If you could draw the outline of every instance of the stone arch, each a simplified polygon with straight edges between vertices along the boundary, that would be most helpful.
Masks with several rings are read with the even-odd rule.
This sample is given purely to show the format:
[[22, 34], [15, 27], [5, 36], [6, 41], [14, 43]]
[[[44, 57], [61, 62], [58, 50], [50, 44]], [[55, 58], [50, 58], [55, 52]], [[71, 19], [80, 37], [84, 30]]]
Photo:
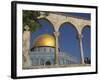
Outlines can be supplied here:
[[90, 30], [91, 26], [89, 25], [84, 25], [82, 28], [81, 33], [82, 35], [82, 31], [84, 30], [84, 28], [88, 27]]
[[[63, 39], [66, 39], [66, 41], [65, 41], [64, 44], [62, 45], [62, 48], [63, 48], [63, 45], [65, 45], [66, 44], [66, 53], [68, 51], [68, 53], [72, 54], [73, 56], [76, 56], [77, 58], [79, 58], [79, 62], [78, 63], [80, 63], [80, 47], [79, 47], [79, 43], [78, 43], [79, 42], [77, 38], [78, 37], [78, 31], [77, 28], [72, 23], [69, 22], [64, 22], [63, 24], [61, 24], [60, 28], [59, 28], [59, 32], [61, 28], [66, 27], [64, 28], [65, 29], [65, 28], [72, 31], [73, 33], [76, 33], [73, 35], [74, 37], [72, 37], [72, 34], [71, 37], [69, 37], [69, 38], [67, 37], [69, 35], [67, 34], [67, 36], [66, 36], [67, 38], [63, 38]], [[60, 33], [61, 35], [59, 35], [59, 41], [63, 41], [63, 40], [60, 40], [61, 37], [64, 33], [62, 34]], [[69, 24], [69, 26], [66, 26], [66, 24]], [[72, 43], [75, 43], [73, 47]], [[68, 40], [69, 42], [67, 42], [67, 38], [68, 38]], [[73, 52], [75, 50], [75, 52], [76, 54], [74, 54], [74, 52]], [[63, 26], [65, 24], [65, 26]], [[61, 45], [59, 45], [60, 47]], [[69, 27], [69, 28], [66, 28]], [[70, 31], [67, 31], [70, 32]], [[68, 43], [68, 46], [67, 46]], [[75, 40], [73, 41], [73, 40]], [[59, 42], [61, 44], [61, 43]], [[68, 47], [70, 47], [68, 48]], [[69, 49], [69, 48], [71, 48]], [[70, 35], [70, 34], [69, 34]], [[72, 37], [72, 38], [71, 38]], [[66, 42], [66, 43], [65, 42]], [[72, 50], [71, 50], [72, 49]], [[73, 55], [74, 54], [74, 55]]]
[[52, 21], [50, 21], [46, 18], [45, 17], [43, 18], [38, 19], [38, 23], [40, 19], [41, 20], [44, 20], [48, 22], [50, 24], [54, 31], [55, 31], [54, 26], [51, 22]]
[[78, 31], [74, 24], [70, 22], [65, 22], [60, 25], [59, 29], [59, 31], [61, 27], [62, 28], [61, 26], [65, 24], [69, 24], [70, 25], [76, 30], [78, 36], [79, 31], [78, 33]]

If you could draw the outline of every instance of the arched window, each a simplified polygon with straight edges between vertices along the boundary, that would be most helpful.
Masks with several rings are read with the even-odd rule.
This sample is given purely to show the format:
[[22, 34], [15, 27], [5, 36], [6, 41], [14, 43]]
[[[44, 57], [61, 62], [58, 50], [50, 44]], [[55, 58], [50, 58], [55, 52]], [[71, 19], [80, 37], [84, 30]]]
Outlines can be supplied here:
[[65, 24], [62, 24], [59, 30], [60, 33], [59, 38], [59, 44], [60, 52], [68, 53], [69, 54], [76, 57], [78, 59], [78, 63], [80, 63], [80, 52], [79, 43], [77, 37], [78, 32], [77, 31], [75, 27], [76, 26], [72, 26], [74, 25], [67, 23], [63, 23]]
[[42, 57], [40, 60], [40, 65], [44, 65], [44, 59]]
[[90, 58], [91, 54], [91, 31], [89, 26], [85, 26], [82, 31], [82, 35], [84, 37], [82, 39], [83, 47], [84, 59], [86, 64], [90, 64], [91, 60], [91, 56]]

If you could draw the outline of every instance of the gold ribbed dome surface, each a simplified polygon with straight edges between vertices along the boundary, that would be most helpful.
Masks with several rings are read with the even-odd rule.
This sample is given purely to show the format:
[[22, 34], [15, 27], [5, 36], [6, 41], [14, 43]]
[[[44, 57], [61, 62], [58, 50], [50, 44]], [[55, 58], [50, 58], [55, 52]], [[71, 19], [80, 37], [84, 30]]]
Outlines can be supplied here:
[[44, 46], [56, 47], [55, 46], [55, 40], [53, 36], [48, 34], [44, 34], [42, 35], [41, 35], [37, 38], [36, 39], [34, 45], [33, 43], [33, 47]]

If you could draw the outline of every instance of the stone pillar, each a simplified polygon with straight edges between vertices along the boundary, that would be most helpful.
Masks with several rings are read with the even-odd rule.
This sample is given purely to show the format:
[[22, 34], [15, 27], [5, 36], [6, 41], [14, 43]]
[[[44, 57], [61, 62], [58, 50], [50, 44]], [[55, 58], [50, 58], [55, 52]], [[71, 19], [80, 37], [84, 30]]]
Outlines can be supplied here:
[[59, 55], [58, 44], [58, 40], [59, 32], [54, 32], [55, 40], [56, 47], [55, 50], [55, 65], [58, 65], [59, 63]]
[[22, 48], [22, 52], [23, 56], [22, 54], [23, 58], [22, 56], [23, 62], [23, 67], [27, 67], [31, 65], [29, 54], [30, 41], [30, 32], [28, 26], [25, 26], [25, 32], [24, 30], [23, 35]]
[[80, 33], [78, 36], [80, 49], [80, 63], [83, 64], [84, 64], [84, 59], [83, 50], [82, 37], [83, 37]]

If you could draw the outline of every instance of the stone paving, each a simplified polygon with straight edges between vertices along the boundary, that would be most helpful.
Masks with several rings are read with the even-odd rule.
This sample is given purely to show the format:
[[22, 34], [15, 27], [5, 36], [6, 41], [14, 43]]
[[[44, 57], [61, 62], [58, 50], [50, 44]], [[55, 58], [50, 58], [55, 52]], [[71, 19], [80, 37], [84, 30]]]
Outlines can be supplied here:
[[37, 69], [50, 68], [57, 68], [70, 67], [82, 67], [91, 66], [91, 64], [68, 64], [66, 65], [52, 65], [40, 66], [35, 66], [23, 67], [23, 69]]

